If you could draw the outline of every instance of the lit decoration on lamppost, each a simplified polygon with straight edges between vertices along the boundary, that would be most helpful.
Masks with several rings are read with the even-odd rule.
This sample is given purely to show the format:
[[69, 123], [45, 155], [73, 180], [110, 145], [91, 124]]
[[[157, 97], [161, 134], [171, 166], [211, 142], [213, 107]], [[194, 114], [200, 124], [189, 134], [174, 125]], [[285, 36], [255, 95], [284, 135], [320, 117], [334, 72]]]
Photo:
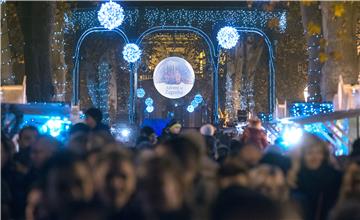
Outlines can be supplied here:
[[153, 99], [149, 97], [149, 99], [148, 97], [145, 101], [145, 104], [148, 106], [152, 106], [153, 104]]
[[194, 101], [198, 104], [200, 104], [203, 100], [203, 96], [202, 98], [201, 94], [197, 94], [196, 96], [195, 94]]
[[123, 56], [123, 57], [127, 62], [132, 63], [136, 62], [140, 57], [142, 53], [138, 46], [136, 44], [130, 43], [125, 45], [122, 52]]
[[150, 106], [148, 106], [146, 107], [146, 111], [149, 113], [153, 112], [154, 108], [151, 104]]
[[142, 88], [138, 88], [136, 91], [138, 99], [139, 98], [143, 98], [145, 95], [146, 94], [144, 89]]
[[101, 25], [110, 30], [119, 27], [122, 23], [125, 17], [123, 8], [118, 4], [113, 2], [110, 0], [110, 2], [104, 3], [102, 4], [100, 9], [98, 12], [98, 19]]
[[187, 107], [187, 111], [191, 113], [194, 112], [194, 108], [195, 110], [194, 106], [190, 105]]
[[232, 27], [227, 26], [222, 28], [221, 28], [217, 34], [217, 39], [221, 47], [226, 49], [230, 49], [236, 45], [238, 41], [239, 37], [239, 35], [236, 29]]

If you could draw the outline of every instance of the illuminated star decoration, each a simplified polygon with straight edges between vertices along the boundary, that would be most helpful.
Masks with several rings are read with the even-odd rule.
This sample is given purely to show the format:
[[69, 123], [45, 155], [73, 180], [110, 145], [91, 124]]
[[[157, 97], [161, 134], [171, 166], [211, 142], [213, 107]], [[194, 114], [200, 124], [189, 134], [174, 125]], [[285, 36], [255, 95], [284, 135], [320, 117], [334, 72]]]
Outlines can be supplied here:
[[222, 28], [221, 28], [217, 34], [217, 39], [221, 47], [226, 49], [230, 49], [236, 45], [239, 38], [239, 35], [236, 29], [232, 27], [227, 26]]
[[136, 44], [130, 43], [128, 45], [127, 43], [123, 49], [123, 53], [122, 51], [123, 57], [127, 62], [132, 63], [136, 62], [140, 57], [142, 53], [138, 46]]
[[98, 12], [98, 19], [101, 25], [110, 30], [119, 27], [122, 23], [125, 17], [123, 8], [118, 4], [113, 2], [110, 0], [111, 1], [103, 4], [102, 4], [100, 9]]

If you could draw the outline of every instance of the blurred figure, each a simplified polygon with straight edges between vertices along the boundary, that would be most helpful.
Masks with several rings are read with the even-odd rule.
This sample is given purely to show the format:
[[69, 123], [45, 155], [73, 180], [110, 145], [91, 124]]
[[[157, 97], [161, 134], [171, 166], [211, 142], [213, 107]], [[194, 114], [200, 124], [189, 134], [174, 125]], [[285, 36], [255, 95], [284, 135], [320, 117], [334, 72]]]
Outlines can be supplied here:
[[14, 159], [17, 164], [19, 170], [20, 170], [24, 173], [26, 173], [31, 165], [31, 161], [30, 156], [31, 148], [35, 143], [39, 135], [39, 133], [36, 127], [32, 126], [26, 126], [20, 130], [19, 135], [18, 144], [19, 142], [19, 152], [18, 152], [14, 155]]
[[77, 123], [73, 125], [72, 125], [69, 132], [70, 136], [71, 139], [71, 136], [76, 135], [79, 133], [86, 134], [87, 134], [91, 131], [90, 126], [86, 125], [88, 124], [82, 123]]
[[174, 119], [167, 124], [163, 130], [161, 137], [160, 136], [161, 141], [165, 141], [169, 139], [173, 138], [179, 135], [181, 131], [182, 126], [179, 122]]
[[138, 138], [136, 142], [136, 148], [140, 149], [144, 149], [151, 148], [157, 143], [157, 136], [155, 132], [151, 127], [147, 126], [141, 128], [139, 137]]
[[102, 123], [103, 115], [101, 111], [97, 108], [89, 108], [85, 113], [85, 121], [92, 131], [102, 131], [109, 132], [110, 134], [110, 130], [109, 126]]
[[250, 143], [254, 144], [262, 150], [264, 150], [267, 146], [270, 143], [268, 143], [266, 134], [262, 128], [261, 121], [258, 119], [253, 119], [248, 121], [249, 124], [248, 125], [244, 130], [244, 131], [240, 139], [241, 142], [246, 143]]
[[95, 177], [94, 179], [95, 181], [96, 190], [101, 201], [114, 215], [118, 215], [117, 218], [120, 218], [123, 213], [122, 213], [135, 192], [136, 186], [136, 177], [135, 168], [133, 164], [132, 157], [130, 153], [124, 149], [120, 150], [114, 150], [100, 154], [96, 162]]
[[238, 186], [247, 187], [249, 183], [249, 180], [248, 171], [245, 165], [244, 165], [239, 161], [226, 161], [220, 168], [218, 171], [218, 175], [219, 183], [220, 188], [224, 189], [233, 185]]
[[251, 168], [256, 166], [259, 162], [262, 157], [263, 153], [261, 149], [255, 144], [250, 142], [248, 142], [245, 144], [236, 140], [232, 140], [231, 142], [230, 149], [230, 155], [229, 160], [238, 160], [242, 162], [247, 168]]
[[288, 190], [286, 179], [282, 171], [278, 168], [273, 166], [265, 165], [261, 165], [249, 171], [249, 187], [255, 190], [276, 201], [280, 202], [284, 202], [288, 201], [289, 197], [289, 188]]
[[279, 206], [275, 202], [261, 194], [252, 190], [237, 186], [233, 186], [225, 189], [220, 192], [216, 200], [212, 209], [212, 220], [237, 220], [239, 219], [244, 220], [277, 220], [282, 219], [282, 212]]
[[291, 160], [290, 158], [286, 156], [281, 154], [281, 147], [276, 145], [270, 145], [266, 150], [263, 156], [260, 161], [260, 164], [266, 164], [280, 168], [283, 172], [286, 175], [291, 166]]
[[347, 168], [344, 176], [343, 177], [342, 186], [341, 184], [340, 194], [337, 206], [338, 206], [347, 201], [360, 202], [360, 163], [358, 162], [352, 162]]
[[46, 212], [46, 219], [69, 219], [70, 215], [69, 210], [71, 209], [72, 205], [78, 202], [89, 202], [92, 200], [94, 193], [94, 186], [90, 170], [86, 163], [78, 159], [72, 154], [68, 152], [61, 152], [49, 160], [45, 169], [44, 176], [44, 180], [42, 189], [43, 193], [43, 203], [41, 204]]
[[207, 155], [214, 160], [217, 160], [218, 156], [217, 151], [217, 140], [214, 136], [216, 129], [213, 125], [209, 124], [204, 124], [200, 129], [200, 133], [205, 137]]
[[145, 219], [158, 220], [156, 219], [163, 220], [172, 219], [176, 220], [191, 219], [191, 215], [185, 201], [185, 187], [184, 178], [182, 178], [182, 171], [175, 160], [170, 157], [153, 157], [142, 163], [139, 172], [139, 195], [145, 216]]
[[303, 219], [310, 220], [326, 219], [330, 209], [334, 206], [337, 199], [341, 181], [341, 173], [338, 171], [330, 164], [328, 146], [318, 137], [309, 133], [304, 133], [301, 142], [295, 147], [301, 149], [299, 160], [293, 161], [292, 169], [289, 172], [288, 180], [291, 186], [293, 187], [292, 196], [301, 206], [305, 215]]
[[350, 156], [350, 160], [355, 161], [360, 161], [360, 138], [357, 138], [359, 139], [355, 140], [352, 146], [352, 150]]
[[218, 156], [217, 161], [219, 164], [223, 164], [224, 162], [227, 158], [230, 152], [230, 151], [229, 147], [223, 144], [220, 144], [217, 148], [217, 154]]

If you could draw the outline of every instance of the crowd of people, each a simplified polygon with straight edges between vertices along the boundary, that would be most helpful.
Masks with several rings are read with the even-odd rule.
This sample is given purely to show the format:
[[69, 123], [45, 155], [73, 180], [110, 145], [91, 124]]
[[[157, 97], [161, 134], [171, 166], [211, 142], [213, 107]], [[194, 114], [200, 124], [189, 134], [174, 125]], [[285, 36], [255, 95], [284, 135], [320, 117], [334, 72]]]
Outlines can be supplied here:
[[279, 146], [269, 144], [258, 120], [252, 120], [241, 135], [234, 137], [220, 136], [213, 125], [207, 123], [198, 130], [182, 130], [181, 124], [175, 120], [170, 121], [159, 137], [151, 127], [143, 127], [134, 147], [117, 142], [110, 132], [109, 127], [101, 123], [103, 114], [97, 109], [89, 109], [86, 113], [86, 120], [71, 127], [67, 141], [63, 143], [48, 135], [41, 135], [36, 127], [28, 126], [21, 129], [18, 135], [18, 150], [8, 135], [2, 132], [1, 141], [1, 219], [54, 220], [81, 220], [120, 219], [143, 220], [187, 219], [200, 220], [344, 220], [360, 219], [360, 139], [354, 142], [351, 155], [344, 158], [335, 157], [332, 151], [331, 145], [311, 133], [304, 133], [299, 143], [288, 152], [282, 152]]

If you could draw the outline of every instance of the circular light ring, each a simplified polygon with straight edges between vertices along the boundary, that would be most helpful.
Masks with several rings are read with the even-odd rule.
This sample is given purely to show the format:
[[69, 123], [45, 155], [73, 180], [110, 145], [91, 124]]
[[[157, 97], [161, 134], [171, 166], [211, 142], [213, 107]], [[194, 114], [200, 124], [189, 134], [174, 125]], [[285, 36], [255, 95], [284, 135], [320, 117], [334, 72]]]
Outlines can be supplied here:
[[154, 107], [152, 106], [147, 106], [146, 109], [146, 111], [150, 113], [154, 111]]
[[191, 113], [194, 112], [195, 109], [194, 106], [190, 105], [187, 107], [187, 111]]
[[149, 99], [148, 97], [145, 101], [145, 104], [148, 106], [152, 106], [153, 104], [153, 99], [149, 97]]
[[143, 98], [145, 95], [146, 94], [144, 89], [142, 88], [138, 88], [136, 92], [137, 93], [137, 97], [139, 98]]
[[98, 19], [101, 25], [110, 30], [119, 27], [122, 23], [125, 17], [123, 8], [118, 4], [111, 1], [110, 2], [104, 3], [102, 4], [100, 9], [98, 12]]
[[203, 100], [203, 98], [200, 94], [196, 94], [198, 95], [195, 95], [194, 100], [197, 104], [200, 104]]
[[191, 104], [194, 108], [198, 107], [198, 103], [194, 100], [191, 102]]
[[239, 38], [239, 35], [236, 29], [232, 27], [227, 26], [220, 29], [217, 34], [217, 39], [219, 43], [219, 44], [222, 48], [229, 49], [233, 48], [237, 43]]
[[123, 57], [127, 62], [132, 63], [133, 63], [140, 59], [142, 52], [139, 47], [135, 44], [131, 43], [125, 45], [122, 52], [123, 56]]

